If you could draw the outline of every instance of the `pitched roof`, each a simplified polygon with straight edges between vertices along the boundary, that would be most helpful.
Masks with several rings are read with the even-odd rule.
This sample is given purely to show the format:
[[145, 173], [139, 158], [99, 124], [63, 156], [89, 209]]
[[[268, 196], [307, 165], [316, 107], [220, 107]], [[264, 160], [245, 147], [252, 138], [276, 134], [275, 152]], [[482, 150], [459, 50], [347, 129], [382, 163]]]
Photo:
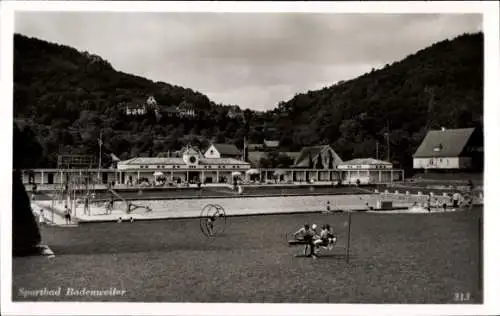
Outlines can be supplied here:
[[375, 165], [375, 164], [379, 165], [383, 164], [384, 165], [392, 165], [390, 162], [379, 160], [371, 158], [356, 158], [358, 159], [354, 159], [340, 163], [340, 165]]
[[303, 147], [298, 157], [295, 161], [294, 166], [297, 167], [309, 167], [309, 157], [311, 157], [314, 162], [315, 162], [318, 156], [322, 151], [327, 150], [332, 150], [332, 155], [334, 160], [334, 164], [337, 164], [342, 162], [341, 158], [338, 155], [330, 146], [326, 145], [323, 145], [319, 146]]
[[195, 106], [191, 103], [184, 101], [183, 101], [178, 105], [177, 109], [182, 110], [186, 110], [195, 109]]
[[115, 162], [119, 162], [120, 160], [115, 154], [111, 153], [110, 155], [112, 160]]
[[465, 128], [463, 129], [435, 130], [429, 131], [420, 145], [412, 157], [456, 157], [460, 155], [472, 135], [474, 131], [474, 128]]
[[185, 164], [184, 160], [182, 158], [178, 157], [135, 157], [137, 158], [133, 158], [123, 161], [119, 162], [119, 165], [151, 165], [172, 164]]
[[[138, 157], [119, 162], [120, 165], [185, 165], [183, 158], [177, 157]], [[248, 163], [246, 162], [231, 158], [199, 158], [199, 164], [202, 165], [248, 165]]]
[[220, 155], [239, 155], [243, 154], [241, 152], [235, 145], [231, 144], [214, 144], [212, 145], [216, 148]]
[[201, 158], [200, 160], [200, 164], [205, 165], [215, 165], [219, 164], [236, 165], [249, 165], [249, 163], [241, 160], [239, 160], [232, 158]]

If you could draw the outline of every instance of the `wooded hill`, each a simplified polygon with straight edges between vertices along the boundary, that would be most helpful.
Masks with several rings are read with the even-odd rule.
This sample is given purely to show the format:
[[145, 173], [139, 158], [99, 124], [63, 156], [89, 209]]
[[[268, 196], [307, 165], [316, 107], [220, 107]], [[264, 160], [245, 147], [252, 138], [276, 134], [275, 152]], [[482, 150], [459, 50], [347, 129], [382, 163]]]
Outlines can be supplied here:
[[[123, 159], [143, 154], [152, 155], [181, 148], [186, 143], [203, 147], [211, 141], [234, 143], [241, 148], [244, 136], [248, 136], [249, 142], [258, 143], [266, 139], [280, 140], [284, 151], [294, 151], [309, 145], [330, 144], [343, 160], [359, 157], [375, 157], [377, 141], [379, 145], [380, 158], [387, 159], [384, 133], [390, 132], [390, 158], [399, 166], [411, 169], [411, 156], [429, 128], [450, 128], [482, 126], [483, 108], [483, 35], [479, 33], [462, 35], [452, 40], [442, 41], [381, 69], [372, 71], [357, 78], [315, 91], [298, 94], [290, 100], [281, 102], [272, 110], [267, 112], [241, 111], [238, 107], [214, 103], [206, 96], [190, 89], [150, 80], [115, 70], [110, 63], [98, 56], [68, 47], [16, 34], [14, 38], [14, 118], [22, 123], [27, 134], [36, 135], [43, 149], [39, 160], [32, 160], [27, 167], [55, 166], [57, 154], [81, 154], [98, 155], [97, 137], [101, 131], [104, 143], [104, 161], [109, 163], [109, 153], [114, 153]], [[145, 103], [149, 96], [155, 96], [161, 116], [149, 110], [146, 115], [132, 116], [125, 114], [125, 107]], [[190, 104], [196, 111], [196, 117], [180, 117], [168, 114], [168, 110], [181, 104]]]

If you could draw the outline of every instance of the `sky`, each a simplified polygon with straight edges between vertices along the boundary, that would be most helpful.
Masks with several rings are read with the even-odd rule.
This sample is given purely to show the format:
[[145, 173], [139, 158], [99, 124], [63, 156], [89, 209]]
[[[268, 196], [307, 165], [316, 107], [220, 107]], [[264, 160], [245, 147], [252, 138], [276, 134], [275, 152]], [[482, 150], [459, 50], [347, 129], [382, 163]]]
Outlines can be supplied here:
[[295, 94], [323, 88], [342, 80], [348, 80], [401, 59], [441, 40], [450, 39], [467, 32], [482, 31], [482, 16], [478, 14], [372, 14], [306, 13], [255, 13], [93, 12], [17, 12], [15, 16], [15, 32], [97, 54], [110, 62], [116, 70], [200, 91], [217, 103], [230, 104], [261, 111], [273, 108], [281, 101], [290, 100]]

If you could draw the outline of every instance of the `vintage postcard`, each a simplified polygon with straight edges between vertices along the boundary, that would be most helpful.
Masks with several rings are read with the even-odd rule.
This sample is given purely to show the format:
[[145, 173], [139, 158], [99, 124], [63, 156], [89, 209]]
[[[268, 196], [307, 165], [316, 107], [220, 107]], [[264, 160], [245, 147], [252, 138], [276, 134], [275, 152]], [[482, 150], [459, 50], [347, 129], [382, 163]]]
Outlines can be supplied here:
[[249, 315], [364, 314], [475, 315], [499, 312], [495, 296], [498, 263], [498, 213], [495, 209], [495, 181], [498, 176], [496, 136], [499, 74], [498, 3], [359, 3], [87, 2], [2, 2], [2, 89], [5, 148], [9, 148], [4, 195], [6, 204], [2, 216], [2, 304], [7, 314], [96, 314]]

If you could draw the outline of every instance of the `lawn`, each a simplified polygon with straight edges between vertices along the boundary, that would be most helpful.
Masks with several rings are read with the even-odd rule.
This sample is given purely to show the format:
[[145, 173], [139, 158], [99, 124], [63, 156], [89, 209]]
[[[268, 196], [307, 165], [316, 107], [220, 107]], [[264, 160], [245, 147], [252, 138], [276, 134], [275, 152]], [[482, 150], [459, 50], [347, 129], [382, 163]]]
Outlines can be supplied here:
[[[245, 216], [231, 218], [225, 234], [212, 241], [207, 240], [200, 231], [198, 219], [182, 219], [125, 223], [84, 224], [76, 228], [44, 228], [42, 233], [44, 239], [56, 253], [56, 258], [36, 257], [15, 258], [13, 262], [13, 300], [48, 300], [176, 302], [317, 303], [453, 303], [454, 293], [470, 293], [470, 303], [481, 303], [479, 259], [479, 232], [478, 221], [482, 214], [482, 208], [473, 211], [437, 214], [383, 214], [355, 213], [352, 217], [351, 256], [348, 264], [343, 255], [347, 235], [346, 214], [309, 214]], [[286, 233], [295, 231], [304, 222], [321, 224], [330, 223], [341, 237], [335, 250], [322, 253], [318, 260], [294, 256], [301, 252], [302, 247], [288, 247]], [[92, 296], [72, 297], [65, 296], [21, 298], [18, 289], [40, 289], [47, 288], [104, 289], [112, 287], [126, 290], [125, 295], [104, 298]]]

